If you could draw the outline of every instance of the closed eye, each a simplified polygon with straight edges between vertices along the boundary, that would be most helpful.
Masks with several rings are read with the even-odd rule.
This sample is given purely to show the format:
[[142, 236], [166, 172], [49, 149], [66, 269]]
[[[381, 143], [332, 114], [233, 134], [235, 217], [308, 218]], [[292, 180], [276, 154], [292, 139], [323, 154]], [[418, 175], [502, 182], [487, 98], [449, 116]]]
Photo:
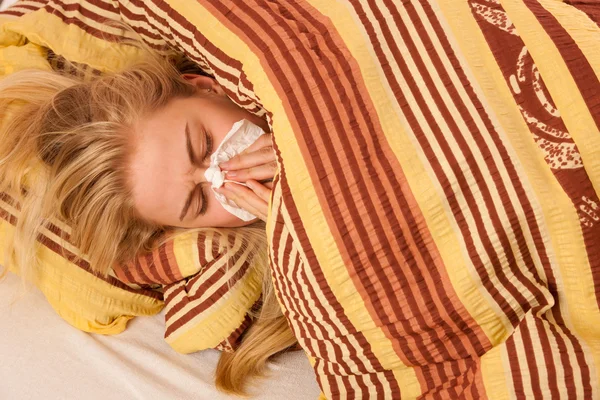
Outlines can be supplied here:
[[206, 161], [211, 155], [213, 151], [213, 143], [212, 136], [205, 131], [204, 130], [205, 136], [205, 146], [206, 152], [203, 161]]
[[194, 190], [194, 194], [196, 201], [196, 210], [195, 217], [197, 217], [206, 213], [208, 204], [206, 196], [203, 187], [207, 185], [200, 184], [199, 183]]

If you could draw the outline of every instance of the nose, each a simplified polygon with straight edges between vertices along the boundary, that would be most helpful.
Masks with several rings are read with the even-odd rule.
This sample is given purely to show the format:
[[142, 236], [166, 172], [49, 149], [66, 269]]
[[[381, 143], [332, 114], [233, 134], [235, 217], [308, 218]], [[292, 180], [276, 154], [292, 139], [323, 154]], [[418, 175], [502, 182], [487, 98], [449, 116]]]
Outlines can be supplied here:
[[205, 175], [206, 170], [207, 172], [208, 166], [203, 166], [201, 167], [197, 167], [193, 170], [192, 175], [193, 182], [196, 184], [207, 182]]

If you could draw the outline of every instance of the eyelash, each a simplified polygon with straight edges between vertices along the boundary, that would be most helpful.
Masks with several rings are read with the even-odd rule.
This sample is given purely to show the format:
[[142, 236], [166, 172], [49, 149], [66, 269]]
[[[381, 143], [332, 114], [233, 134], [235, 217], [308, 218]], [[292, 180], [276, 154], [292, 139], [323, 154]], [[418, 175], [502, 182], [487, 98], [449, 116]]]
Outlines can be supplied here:
[[[198, 204], [196, 205], [197, 211], [195, 217], [198, 217], [199, 215], [203, 215], [206, 211], [208, 203], [203, 189], [202, 185], [198, 185], [195, 190], [200, 193], [195, 194], [194, 198], [195, 198], [197, 203], [198, 203], [200, 198], [201, 200], [201, 206]], [[198, 210], [199, 205], [200, 207]]]
[[212, 136], [205, 132], [206, 144], [206, 152], [205, 156], [203, 160], [205, 160], [209, 158], [212, 153], [212, 149], [213, 143]]
[[[207, 198], [203, 189], [202, 185], [198, 185], [195, 190], [195, 191], [200, 193], [195, 193], [194, 197], [198, 204], [200, 198], [202, 206], [199, 204], [196, 206], [197, 210], [195, 217], [197, 217], [205, 213], [208, 205]], [[207, 160], [210, 156], [212, 152], [213, 141], [211, 136], [206, 132], [204, 132], [206, 140], [206, 153], [203, 159], [203, 161]]]
[[[202, 200], [202, 207], [199, 203], [196, 207], [197, 211], [196, 212], [196, 217], [205, 213], [208, 206], [208, 201], [206, 201], [206, 195], [203, 190], [202, 185], [198, 185], [195, 190], [201, 193], [196, 194], [195, 199], [196, 197], [196, 202], [199, 202], [199, 199]], [[212, 137], [206, 132], [203, 133], [206, 138], [206, 153], [204, 157], [203, 161], [205, 161], [209, 158], [212, 153], [212, 145], [213, 147]], [[197, 207], [200, 206], [200, 209]]]

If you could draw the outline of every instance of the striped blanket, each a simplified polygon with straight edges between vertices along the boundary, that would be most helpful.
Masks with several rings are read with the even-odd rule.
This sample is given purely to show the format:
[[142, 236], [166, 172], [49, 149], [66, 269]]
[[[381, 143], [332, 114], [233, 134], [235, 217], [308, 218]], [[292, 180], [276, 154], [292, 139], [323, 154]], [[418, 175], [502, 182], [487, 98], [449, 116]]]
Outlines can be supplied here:
[[[596, 0], [217, 0], [85, 1], [57, 0], [44, 5], [49, 18], [57, 18], [99, 37], [117, 39], [118, 33], [102, 26], [103, 18], [120, 18], [131, 24], [149, 44], [159, 47], [169, 42], [215, 76], [231, 98], [241, 106], [270, 120], [279, 164], [267, 226], [271, 270], [278, 297], [291, 326], [312, 363], [324, 397], [332, 399], [379, 398], [600, 399], [600, 6]], [[36, 1], [23, 1], [15, 13], [37, 5]]]

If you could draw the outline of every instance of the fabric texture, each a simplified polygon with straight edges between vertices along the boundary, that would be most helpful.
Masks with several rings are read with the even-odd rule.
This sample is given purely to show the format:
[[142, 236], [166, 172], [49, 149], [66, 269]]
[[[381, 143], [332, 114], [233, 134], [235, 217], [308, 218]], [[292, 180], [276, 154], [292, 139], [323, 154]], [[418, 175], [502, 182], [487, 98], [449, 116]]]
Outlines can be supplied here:
[[149, 44], [159, 47], [165, 42], [181, 50], [217, 79], [230, 97], [242, 107], [267, 117], [272, 127], [279, 167], [273, 190], [268, 225], [271, 270], [277, 293], [291, 326], [312, 363], [324, 396], [329, 399], [380, 398], [491, 398], [599, 398], [600, 334], [600, 32], [597, 2], [545, 0], [429, 0], [368, 2], [364, 0], [152, 0], [71, 2], [67, 0], [45, 4], [44, 12], [96, 37], [115, 35], [101, 25], [102, 18], [119, 17], [132, 25]]

